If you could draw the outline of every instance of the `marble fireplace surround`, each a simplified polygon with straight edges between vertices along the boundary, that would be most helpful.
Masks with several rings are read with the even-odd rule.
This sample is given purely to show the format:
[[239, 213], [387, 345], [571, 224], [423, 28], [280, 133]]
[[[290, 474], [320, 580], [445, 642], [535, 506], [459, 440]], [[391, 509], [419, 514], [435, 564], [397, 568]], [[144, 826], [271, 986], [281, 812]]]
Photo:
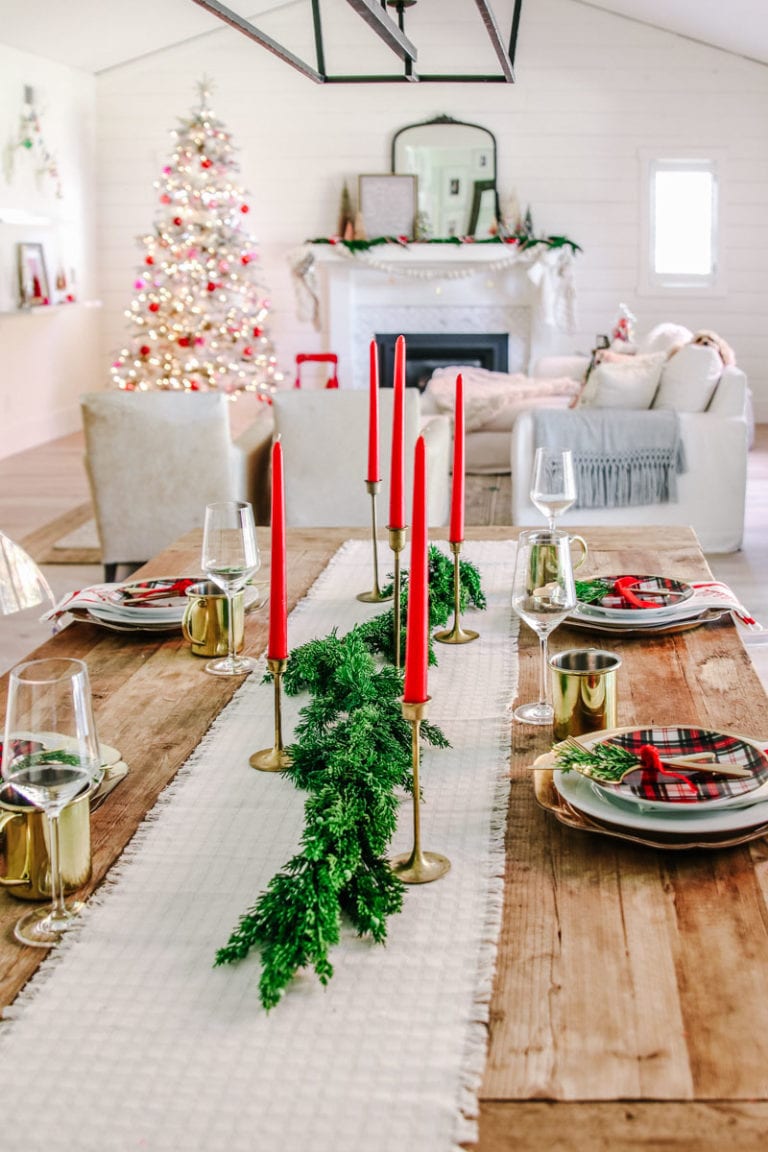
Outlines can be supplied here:
[[570, 249], [533, 248], [523, 252], [513, 246], [464, 244], [459, 246], [416, 243], [401, 247], [394, 245], [353, 253], [339, 245], [311, 245], [308, 252], [318, 306], [317, 323], [323, 335], [323, 348], [339, 355], [339, 377], [344, 388], [367, 387], [369, 343], [376, 332], [419, 333], [508, 333], [508, 371], [529, 373], [533, 362], [551, 349], [556, 332], [573, 327], [573, 297]]

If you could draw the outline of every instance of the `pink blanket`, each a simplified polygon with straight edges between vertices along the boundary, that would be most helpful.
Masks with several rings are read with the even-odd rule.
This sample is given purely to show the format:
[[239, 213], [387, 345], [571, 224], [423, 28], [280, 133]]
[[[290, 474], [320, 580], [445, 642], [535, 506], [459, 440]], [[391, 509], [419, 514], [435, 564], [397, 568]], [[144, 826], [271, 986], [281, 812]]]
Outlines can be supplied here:
[[580, 382], [566, 377], [556, 378], [537, 378], [519, 374], [508, 374], [465, 365], [437, 369], [432, 376], [426, 390], [438, 411], [450, 414], [454, 411], [455, 380], [458, 373], [462, 374], [464, 385], [465, 427], [467, 432], [493, 429], [510, 430], [518, 413], [527, 409], [541, 407], [569, 408], [575, 403], [583, 386]]

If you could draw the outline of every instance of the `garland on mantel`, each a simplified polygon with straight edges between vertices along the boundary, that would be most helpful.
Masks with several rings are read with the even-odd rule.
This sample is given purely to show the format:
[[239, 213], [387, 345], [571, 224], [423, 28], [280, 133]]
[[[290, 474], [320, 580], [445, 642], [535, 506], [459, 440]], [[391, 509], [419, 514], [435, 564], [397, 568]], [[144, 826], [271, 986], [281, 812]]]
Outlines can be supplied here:
[[389, 236], [370, 239], [344, 239], [340, 237], [327, 237], [308, 240], [306, 244], [319, 245], [342, 246], [350, 252], [365, 252], [383, 245], [393, 245], [408, 249], [414, 242], [423, 245], [451, 245], [457, 247], [467, 245], [505, 245], [516, 246], [522, 251], [541, 245], [550, 249], [569, 247], [574, 254], [582, 251], [580, 246], [565, 236], [553, 235], [545, 237], [534, 237], [522, 232], [515, 234], [478, 239], [469, 236], [465, 237], [432, 238], [427, 240], [411, 241], [405, 236]]
[[[312, 640], [292, 651], [283, 682], [287, 694], [309, 693], [310, 700], [301, 710], [285, 775], [307, 794], [302, 848], [271, 881], [216, 955], [215, 965], [237, 962], [255, 946], [261, 949], [260, 999], [266, 1010], [275, 1006], [298, 970], [311, 966], [323, 985], [334, 975], [328, 950], [339, 942], [342, 915], [346, 916], [359, 935], [369, 935], [377, 944], [386, 941], [388, 916], [401, 910], [404, 885], [392, 870], [385, 855], [396, 825], [399, 788], [412, 791], [411, 728], [402, 715], [403, 673], [388, 662], [393, 656], [394, 609], [390, 609], [339, 638], [335, 630], [326, 638]], [[453, 609], [453, 560], [432, 545], [429, 550], [430, 628], [446, 625]], [[487, 606], [476, 567], [469, 562], [460, 562], [461, 605]], [[419, 729], [424, 742], [437, 747], [449, 746], [440, 728], [426, 720]], [[404, 586], [401, 604], [405, 617], [408, 591]]]

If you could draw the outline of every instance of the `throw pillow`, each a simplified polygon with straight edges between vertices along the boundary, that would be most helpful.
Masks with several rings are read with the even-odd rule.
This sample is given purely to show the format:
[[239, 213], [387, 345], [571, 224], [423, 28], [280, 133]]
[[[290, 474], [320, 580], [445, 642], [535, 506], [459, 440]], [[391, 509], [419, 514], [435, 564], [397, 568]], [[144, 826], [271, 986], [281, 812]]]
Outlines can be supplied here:
[[694, 335], [687, 327], [674, 323], [668, 323], [657, 324], [640, 343], [638, 350], [641, 354], [650, 354], [662, 352], [667, 353], [673, 348], [688, 343]]
[[716, 350], [710, 346], [688, 343], [673, 355], [664, 364], [658, 391], [652, 407], [660, 409], [670, 409], [680, 412], [703, 412], [709, 405], [723, 370], [722, 360]]
[[652, 355], [638, 355], [619, 362], [604, 362], [595, 366], [582, 393], [579, 406], [588, 407], [642, 409], [649, 409], [654, 399], [666, 357], [664, 352]]

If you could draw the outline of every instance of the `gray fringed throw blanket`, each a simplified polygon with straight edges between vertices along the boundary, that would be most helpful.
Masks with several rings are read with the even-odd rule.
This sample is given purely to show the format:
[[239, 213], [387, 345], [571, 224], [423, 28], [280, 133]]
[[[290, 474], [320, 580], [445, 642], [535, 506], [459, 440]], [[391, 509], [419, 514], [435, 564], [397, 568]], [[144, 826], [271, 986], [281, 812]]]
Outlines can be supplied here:
[[587, 508], [613, 507], [673, 502], [677, 499], [677, 474], [687, 470], [677, 414], [672, 411], [586, 408], [534, 413], [535, 446], [572, 451], [577, 490], [576, 507]]

